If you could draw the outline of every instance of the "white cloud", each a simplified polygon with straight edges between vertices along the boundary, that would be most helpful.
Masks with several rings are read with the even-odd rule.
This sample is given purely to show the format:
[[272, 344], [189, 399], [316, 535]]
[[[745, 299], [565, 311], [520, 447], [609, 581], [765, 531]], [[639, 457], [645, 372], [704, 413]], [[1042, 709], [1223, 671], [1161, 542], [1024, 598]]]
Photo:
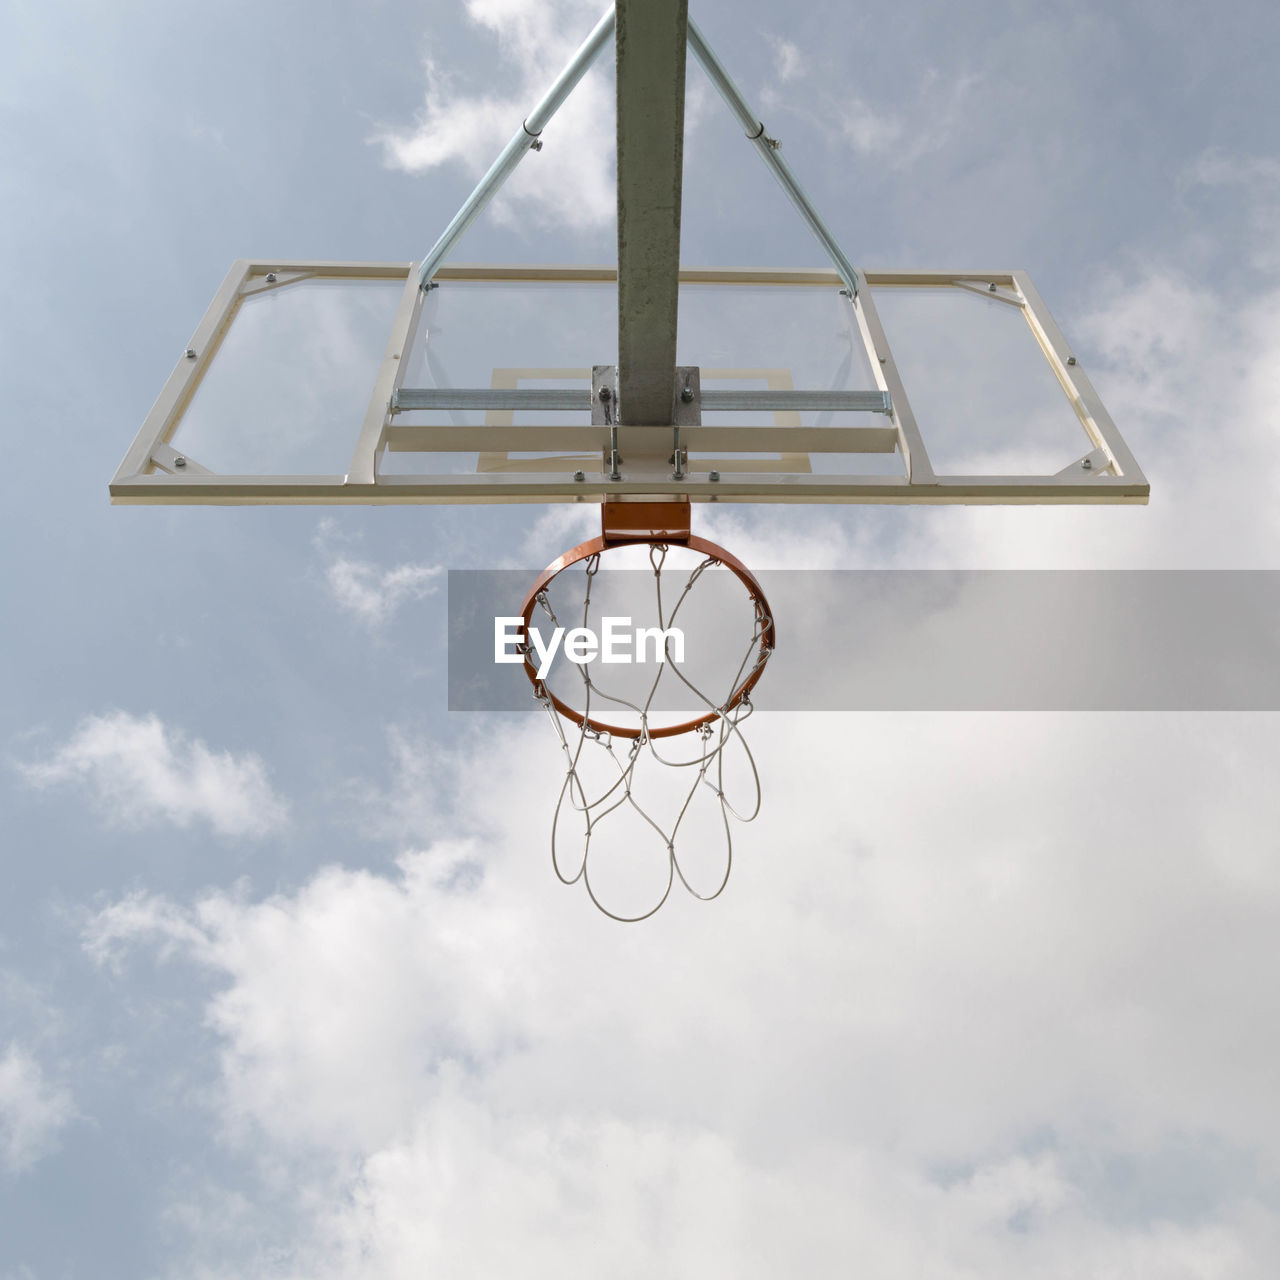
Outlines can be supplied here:
[[883, 155], [894, 147], [903, 134], [905, 126], [900, 118], [892, 114], [878, 112], [855, 95], [843, 101], [839, 121], [839, 125], [846, 139], [860, 155]]
[[[1276, 1025], [1262, 1016], [1274, 967], [1280, 880], [1264, 853], [1277, 822], [1275, 734], [1256, 716], [765, 716], [752, 723], [767, 795], [761, 823], [743, 832], [728, 895], [712, 907], [678, 897], [647, 927], [612, 926], [550, 875], [546, 835], [561, 762], [541, 717], [502, 721], [503, 733], [448, 756], [425, 749], [448, 807], [422, 810], [420, 839], [388, 876], [329, 866], [296, 892], [254, 901], [214, 893], [190, 908], [154, 900], [104, 912], [88, 943], [181, 945], [222, 980], [205, 1016], [220, 1037], [227, 1123], [277, 1155], [329, 1153], [331, 1173], [310, 1173], [298, 1191], [317, 1250], [298, 1245], [298, 1274], [411, 1276], [443, 1258], [468, 1258], [462, 1274], [490, 1275], [517, 1254], [531, 1277], [620, 1257], [611, 1274], [690, 1274], [715, 1262], [732, 1275], [777, 1275], [788, 1257], [821, 1274], [856, 1253], [870, 1274], [1016, 1277], [1091, 1274], [1259, 1276], [1280, 1232], [1253, 1173], [1233, 1183], [1170, 1162], [1169, 1143], [1240, 1152], [1243, 1168], [1273, 1169], [1280, 1153], [1270, 1068], [1280, 1047]], [[1149, 1204], [1119, 1207], [1102, 1172], [1111, 1161], [1141, 1170]], [[1251, 813], [1222, 846], [1222, 810]], [[1203, 1203], [1182, 1211], [1189, 1176]]]
[[403, 564], [385, 569], [369, 561], [353, 557], [342, 550], [342, 544], [350, 539], [330, 517], [318, 522], [312, 544], [326, 560], [323, 571], [325, 583], [335, 604], [362, 622], [373, 633], [388, 623], [403, 604], [430, 596], [438, 590], [444, 569], [439, 565]]
[[[920, 75], [914, 89], [889, 101], [869, 99], [854, 91], [814, 88], [823, 79], [812, 71], [806, 57], [792, 44], [775, 42], [776, 83], [765, 85], [759, 94], [762, 110], [771, 114], [766, 122], [772, 135], [783, 133], [772, 112], [788, 112], [808, 133], [827, 136], [835, 146], [849, 148], [859, 156], [873, 158], [893, 171], [908, 170], [925, 156], [934, 156], [953, 143], [956, 132], [966, 126], [974, 93], [984, 84], [983, 77], [969, 72], [945, 78], [932, 68]], [[845, 84], [837, 74], [832, 83]]]
[[388, 787], [365, 786], [359, 794], [358, 822], [365, 832], [399, 846], [412, 846], [451, 812], [457, 746], [421, 741], [392, 726], [387, 733], [391, 765], [391, 783]]
[[[467, 889], [482, 876], [477, 851], [469, 842], [443, 842], [401, 860], [401, 876], [387, 877], [330, 867], [319, 872], [296, 898], [281, 896], [255, 904], [212, 894], [188, 912], [156, 896], [132, 895], [96, 914], [85, 931], [85, 948], [98, 962], [117, 962], [126, 946], [144, 941], [170, 952], [175, 946], [230, 978], [230, 986], [209, 1009], [209, 1021], [226, 1035], [225, 1065], [231, 1114], [288, 1141], [361, 1149], [391, 1138], [419, 1098], [430, 1093], [441, 1063], [497, 1054], [516, 1031], [506, 1021], [524, 983], [521, 965], [495, 971], [467, 940], [473, 934], [477, 947], [519, 940], [522, 921], [500, 923], [508, 908], [478, 901]], [[457, 965], [470, 969], [473, 980], [457, 986]]]
[[1269, 156], [1243, 156], [1227, 153], [1217, 148], [1210, 148], [1203, 152], [1188, 166], [1185, 177], [1188, 182], [1207, 186], [1238, 185], [1256, 188], [1270, 188], [1280, 185], [1280, 159]]
[[411, 1277], [445, 1269], [468, 1277], [518, 1272], [534, 1278], [576, 1274], [766, 1277], [839, 1273], [856, 1257], [860, 1274], [941, 1278], [1108, 1275], [1262, 1280], [1275, 1231], [1264, 1214], [1247, 1212], [1228, 1225], [1116, 1227], [1082, 1211], [1054, 1157], [993, 1161], [945, 1187], [891, 1155], [831, 1147], [774, 1163], [753, 1160], [745, 1148], [703, 1130], [593, 1118], [579, 1124], [501, 1123], [474, 1105], [461, 1101], [431, 1110], [411, 1136], [367, 1162], [350, 1201], [336, 1215], [311, 1265], [320, 1276]]
[[504, 567], [526, 569], [530, 563], [548, 564], [569, 548], [600, 534], [601, 523], [600, 508], [594, 504], [562, 504], [548, 507], [532, 525], [521, 547], [513, 551]]
[[[84, 943], [99, 960], [140, 944], [186, 952], [220, 980], [204, 1014], [221, 1041], [221, 1084], [228, 1129], [299, 1169], [297, 1206], [305, 1224], [290, 1258], [298, 1275], [408, 1277], [445, 1266], [473, 1275], [607, 1270], [611, 1274], [830, 1274], [856, 1256], [870, 1275], [1004, 1276], [1137, 1275], [1263, 1280], [1280, 1248], [1280, 1217], [1270, 1190], [1280, 1153], [1273, 1084], [1280, 1029], [1268, 1015], [1280, 922], [1280, 875], [1273, 855], [1279, 751], [1271, 716], [868, 715], [760, 716], [751, 726], [766, 791], [761, 823], [741, 833], [729, 893], [711, 908], [677, 896], [648, 927], [614, 927], [550, 875], [547, 830], [560, 779], [558, 747], [541, 718], [486, 720], [497, 731], [449, 751], [399, 735], [385, 831], [407, 846], [388, 875], [330, 865], [296, 890], [259, 900], [213, 892], [191, 907], [160, 897], [130, 897], [98, 914]], [[1074, 327], [1082, 355], [1157, 488], [1151, 509], [923, 510], [887, 553], [869, 524], [822, 514], [788, 537], [771, 522], [706, 511], [705, 530], [756, 566], [836, 564], [1178, 566], [1274, 561], [1280, 450], [1270, 423], [1280, 395], [1280, 309], [1270, 292], [1232, 309], [1167, 268], [1151, 265], [1097, 284], [1094, 312]], [[560, 539], [587, 516], [573, 512], [542, 521], [534, 540]]]
[[11, 1042], [0, 1060], [0, 1166], [14, 1174], [28, 1168], [54, 1148], [59, 1134], [74, 1115], [71, 1096], [64, 1087], [49, 1080], [35, 1058], [21, 1045]]
[[427, 597], [436, 591], [442, 570], [439, 566], [405, 564], [384, 570], [369, 562], [339, 556], [325, 567], [325, 580], [335, 602], [373, 630], [388, 621], [404, 602]]
[[140, 939], [147, 939], [163, 958], [179, 950], [191, 955], [203, 955], [202, 948], [207, 940], [205, 933], [189, 914], [167, 899], [140, 891], [129, 895], [95, 913], [86, 929], [83, 939], [84, 950], [97, 964], [118, 967], [126, 951]]
[[770, 38], [774, 48], [775, 74], [780, 82], [784, 83], [802, 76], [807, 70], [806, 60], [798, 47], [793, 42], [780, 38]]
[[18, 766], [28, 784], [41, 788], [72, 783], [85, 785], [112, 819], [130, 827], [164, 821], [186, 828], [196, 821], [207, 822], [220, 834], [231, 837], [263, 837], [285, 826], [288, 805], [272, 790], [264, 763], [255, 753], [214, 752], [202, 740], [188, 740], [179, 732], [168, 729], [156, 715], [138, 717], [121, 711], [84, 719], [67, 742], [47, 760]]
[[[815, 92], [807, 61], [795, 46], [775, 41], [778, 84], [798, 83], [802, 92], [786, 96], [771, 85], [762, 90], [761, 101], [767, 109], [781, 108], [800, 115], [806, 129], [832, 134], [859, 155], [882, 159], [897, 171], [909, 168], [923, 157], [944, 149], [963, 122], [973, 93], [984, 83], [981, 76], [969, 72], [946, 78], [930, 67], [920, 76], [913, 90], [896, 98], [893, 106], [867, 99], [854, 92]], [[799, 104], [808, 101], [807, 109]]]
[[[447, 164], [459, 164], [473, 179], [481, 177], [599, 19], [603, 6], [572, 0], [533, 4], [525, 0], [468, 0], [467, 16], [497, 37], [503, 70], [488, 77], [509, 90], [501, 94], [468, 91], [428, 58], [424, 67], [427, 83], [424, 103], [412, 127], [386, 127], [375, 136], [389, 166], [421, 174]], [[612, 160], [615, 134], [612, 77], [606, 73], [610, 60], [606, 49], [599, 68], [588, 73], [543, 132], [544, 150], [529, 154], [490, 207], [494, 216], [507, 224], [557, 225], [575, 229], [607, 227], [616, 215]]]
[[1218, 148], [1209, 148], [1188, 165], [1181, 177], [1184, 191], [1197, 187], [1209, 190], [1216, 189], [1228, 199], [1242, 197], [1247, 233], [1241, 237], [1224, 231], [1230, 212], [1221, 208], [1212, 221], [1217, 225], [1219, 242], [1230, 244], [1238, 256], [1244, 248], [1243, 260], [1258, 270], [1271, 273], [1280, 268], [1280, 251], [1276, 248], [1280, 233], [1280, 159], [1274, 156], [1244, 155], [1228, 153]]
[[[896, 167], [902, 167], [934, 145], [931, 141], [939, 126], [935, 113], [927, 130], [922, 122], [915, 122], [916, 128], [910, 132], [912, 144], [904, 149], [903, 138], [908, 135], [908, 123], [902, 112], [873, 105], [854, 93], [820, 93], [813, 97], [813, 77], [806, 57], [794, 43], [773, 38], [775, 81], [767, 84], [760, 91], [760, 108], [770, 113], [784, 111], [799, 117], [805, 130], [832, 135], [861, 155], [878, 157], [891, 156]], [[779, 134], [778, 120], [765, 120], [772, 134]], [[779, 87], [788, 85], [794, 88], [784, 91]], [[926, 77], [926, 84], [935, 83], [932, 78]]]

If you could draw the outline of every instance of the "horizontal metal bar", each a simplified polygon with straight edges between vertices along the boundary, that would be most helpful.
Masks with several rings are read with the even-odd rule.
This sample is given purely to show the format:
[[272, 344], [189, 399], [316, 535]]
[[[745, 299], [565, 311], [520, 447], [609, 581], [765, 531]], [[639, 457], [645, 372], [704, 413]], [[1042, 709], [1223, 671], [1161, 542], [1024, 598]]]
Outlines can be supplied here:
[[[597, 474], [602, 464], [603, 451], [597, 450], [581, 455], [560, 451], [546, 456], [532, 457], [505, 452], [485, 453], [479, 457], [476, 469], [478, 473], [507, 472], [528, 474], [532, 472], [564, 475], [566, 471], [581, 470]], [[777, 473], [783, 464], [772, 451], [753, 457], [737, 452], [720, 457], [713, 451], [701, 451], [693, 455], [682, 445], [687, 467], [696, 465], [696, 471]], [[787, 452], [785, 456], [789, 470], [811, 473], [813, 469], [808, 463], [808, 455]], [[664, 467], [669, 469], [672, 465], [669, 452]]]
[[889, 413], [891, 409], [889, 393], [884, 391], [828, 390], [704, 390], [701, 394], [702, 411], [801, 411], [808, 410]]
[[503, 389], [499, 388], [400, 388], [391, 399], [392, 412], [458, 409], [483, 410], [487, 409], [591, 412], [591, 393], [589, 387], [556, 389], [534, 388]]
[[[393, 452], [549, 452], [554, 451], [597, 452], [609, 446], [611, 427], [590, 424], [461, 426], [453, 424], [396, 424], [386, 428], [387, 449]], [[730, 425], [700, 423], [680, 426], [681, 447], [700, 451], [806, 453], [893, 453], [897, 446], [897, 430], [892, 425], [857, 427], [844, 426]], [[669, 453], [673, 438], [673, 427], [619, 426], [618, 431], [619, 447], [625, 457], [630, 453], [654, 454], [655, 436]]]
[[372, 483], [347, 484], [343, 476], [301, 476], [288, 478], [244, 476], [177, 477], [155, 474], [111, 483], [111, 500], [117, 504], [401, 504], [405, 503], [597, 501], [606, 496], [684, 495], [694, 501], [743, 502], [795, 501], [930, 504], [1145, 504], [1150, 486], [1104, 475], [1082, 484], [1045, 477], [970, 476], [940, 477], [933, 484], [917, 485], [900, 476], [722, 473], [719, 481], [711, 481], [706, 473], [691, 472], [685, 481], [627, 480], [612, 482], [598, 475], [577, 483], [571, 477], [504, 473], [477, 475], [387, 475]]
[[[485, 410], [591, 411], [591, 393], [586, 387], [557, 389], [535, 388], [400, 388], [391, 399], [392, 412], [462, 409]], [[838, 411], [890, 413], [889, 393], [883, 391], [837, 390], [743, 390], [702, 390], [701, 405], [704, 412], [751, 411]]]
[[[442, 263], [433, 277], [440, 282], [514, 282], [613, 283], [618, 278], [615, 265], [513, 264]], [[684, 284], [844, 288], [839, 272], [829, 267], [783, 268], [681, 266], [680, 281]], [[247, 276], [306, 271], [320, 278], [404, 279], [418, 264], [403, 262], [258, 258], [243, 263]], [[1019, 272], [1006, 269], [950, 271], [929, 270], [863, 271], [863, 279], [870, 286], [944, 287], [961, 282], [1017, 287]]]
[[[508, 281], [594, 283], [614, 283], [617, 279], [617, 266], [606, 264], [595, 265], [493, 264], [444, 263], [436, 271], [435, 280], [442, 282], [499, 282]], [[796, 286], [843, 288], [843, 282], [833, 269], [821, 267], [804, 268], [700, 267], [682, 266], [678, 277], [682, 284], [724, 284]]]
[[417, 266], [412, 262], [292, 259], [251, 259], [244, 262], [246, 275], [250, 277], [265, 276], [269, 274], [304, 273], [319, 278], [350, 278], [405, 279]]

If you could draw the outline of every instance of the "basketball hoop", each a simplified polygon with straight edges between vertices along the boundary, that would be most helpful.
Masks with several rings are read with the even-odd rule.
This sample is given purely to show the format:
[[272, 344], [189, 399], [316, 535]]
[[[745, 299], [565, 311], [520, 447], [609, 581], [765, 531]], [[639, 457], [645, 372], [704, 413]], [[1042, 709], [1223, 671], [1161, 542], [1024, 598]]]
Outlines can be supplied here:
[[[566, 760], [566, 776], [558, 798], [552, 830], [552, 860], [557, 877], [566, 885], [582, 880], [593, 903], [609, 918], [632, 923], [650, 917], [664, 904], [677, 878], [693, 896], [709, 901], [723, 892], [733, 864], [730, 820], [751, 821], [759, 814], [761, 799], [759, 776], [741, 727], [753, 710], [751, 695], [775, 646], [775, 622], [759, 582], [735, 556], [713, 542], [689, 535], [686, 529], [610, 529], [559, 557], [539, 575], [524, 600], [521, 653], [536, 698], [549, 714]], [[577, 664], [581, 679], [568, 678], [570, 687], [553, 690], [540, 671], [529, 628], [562, 625], [552, 597], [557, 585], [576, 572], [582, 575], [580, 626], [589, 632], [601, 606], [592, 599], [603, 559], [628, 548], [646, 548], [653, 577], [653, 606], [663, 640], [656, 673], [639, 692], [624, 697], [590, 660]], [[666, 877], [657, 902], [638, 913], [622, 913], [605, 904], [591, 881], [591, 854], [603, 820], [628, 806], [666, 847]], [[682, 671], [669, 632], [688, 611], [688, 602], [712, 572], [726, 569], [742, 590], [737, 619], [747, 634], [741, 637], [715, 636], [716, 642], [729, 645], [733, 666], [708, 688]], [[695, 804], [706, 790], [718, 808], [725, 841], [722, 871], [709, 889], [699, 889], [681, 864], [677, 842]], [[653, 802], [642, 805], [636, 794], [638, 768], [653, 763], [682, 781], [665, 822]], [[750, 803], [735, 805], [726, 793], [725, 751], [733, 744], [742, 748], [750, 775]], [[658, 691], [669, 678], [679, 682], [678, 692], [694, 705], [695, 713], [665, 724], [657, 707]], [[563, 864], [562, 820], [572, 810], [583, 815], [582, 858], [567, 872]], [[599, 753], [609, 767], [599, 785], [585, 778], [588, 753]], [[693, 735], [694, 750], [680, 759], [665, 741]], [[678, 580], [664, 601], [664, 573]], [[689, 571], [667, 563], [674, 549]]]

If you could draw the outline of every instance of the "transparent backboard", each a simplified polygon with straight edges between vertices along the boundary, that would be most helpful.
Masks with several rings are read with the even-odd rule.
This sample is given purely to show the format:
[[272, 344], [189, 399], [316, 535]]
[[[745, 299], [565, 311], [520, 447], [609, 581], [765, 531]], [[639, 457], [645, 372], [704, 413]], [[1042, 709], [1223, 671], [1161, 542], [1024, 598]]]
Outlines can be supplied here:
[[677, 352], [686, 391], [670, 425], [627, 422], [626, 406], [602, 398], [618, 348], [617, 278], [613, 268], [442, 267], [429, 290], [421, 291], [412, 263], [235, 263], [110, 486], [115, 502], [543, 502], [684, 496], [693, 501], [888, 502], [1143, 502], [1147, 482], [1025, 273], [869, 273], [850, 292], [830, 270], [682, 270]]

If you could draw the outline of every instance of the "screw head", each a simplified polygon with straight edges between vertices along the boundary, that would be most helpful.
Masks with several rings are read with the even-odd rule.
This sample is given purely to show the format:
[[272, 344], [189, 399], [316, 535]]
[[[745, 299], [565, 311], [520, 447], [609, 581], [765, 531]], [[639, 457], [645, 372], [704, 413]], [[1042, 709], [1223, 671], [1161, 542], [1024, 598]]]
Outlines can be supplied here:
[[713, 470], [708, 473], [709, 482], [718, 482], [720, 479], [720, 472]]
[[1068, 366], [1075, 366], [1077, 362], [1076, 357], [1072, 355], [1068, 357], [1066, 362]]
[[684, 403], [691, 403], [694, 399], [694, 393], [691, 387], [685, 386], [680, 393], [680, 400]]
[[598, 393], [598, 397], [602, 402], [610, 400], [612, 397], [612, 391], [607, 385], [601, 387]]
[[1081, 463], [1082, 469], [1091, 470], [1093, 465], [1091, 458], [1085, 457]]
[[583, 470], [578, 470], [573, 473], [574, 482], [583, 482], [585, 479], [585, 474]]
[[188, 347], [185, 352], [185, 357], [190, 360], [194, 360], [196, 358], [197, 354], [194, 348]]
[[184, 456], [179, 455], [174, 458], [174, 466], [177, 468], [185, 468], [187, 461]]
[[278, 278], [277, 273], [273, 272], [268, 272], [265, 278], [267, 283], [275, 283]]
[[992, 282], [988, 286], [988, 291], [991, 293], [997, 293], [997, 287], [996, 283]]

